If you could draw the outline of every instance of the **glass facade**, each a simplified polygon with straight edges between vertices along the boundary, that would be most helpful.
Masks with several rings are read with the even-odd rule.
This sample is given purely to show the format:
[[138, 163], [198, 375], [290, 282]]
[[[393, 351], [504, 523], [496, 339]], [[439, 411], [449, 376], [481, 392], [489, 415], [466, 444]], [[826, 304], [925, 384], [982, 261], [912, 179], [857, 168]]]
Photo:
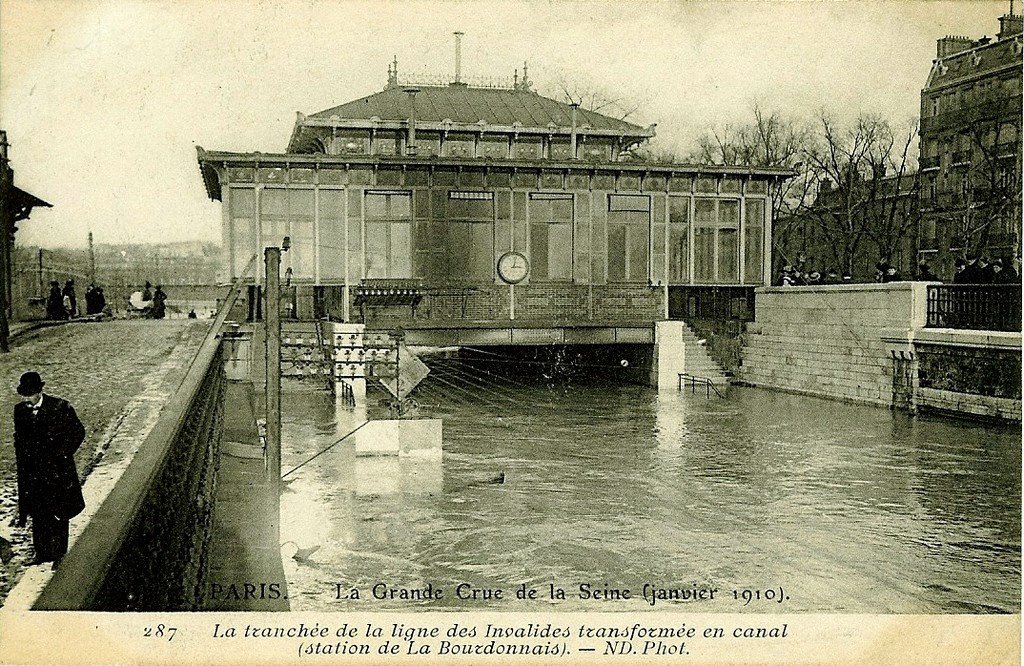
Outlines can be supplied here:
[[367, 191], [364, 200], [366, 240], [366, 278], [412, 278], [412, 192], [385, 192]]
[[[527, 283], [557, 282], [578, 284], [691, 285], [763, 285], [770, 222], [767, 196], [751, 194], [753, 181], [741, 182], [739, 195], [675, 193], [670, 184], [689, 181], [689, 176], [667, 178], [664, 189], [637, 194], [596, 189], [597, 177], [591, 176], [591, 189], [578, 189], [579, 174], [556, 173], [548, 188], [541, 172], [490, 173], [474, 178], [440, 167], [431, 170], [427, 183], [408, 185], [408, 174], [399, 171], [400, 179], [382, 169], [355, 177], [356, 169], [316, 176], [311, 184], [291, 185], [286, 173], [281, 184], [232, 184], [225, 213], [232, 275], [240, 274], [251, 256], [289, 236], [292, 249], [281, 257], [293, 280], [326, 284], [357, 283], [364, 279], [421, 279], [428, 284], [502, 284], [495, 269], [498, 257], [510, 250], [522, 251], [531, 261]], [[368, 179], [377, 186], [361, 184]]]
[[571, 281], [573, 262], [573, 201], [572, 194], [560, 194], [537, 193], [530, 195], [529, 202], [531, 279], [535, 281]]
[[608, 239], [608, 280], [612, 282], [635, 282], [648, 280], [648, 267], [650, 236], [650, 197], [645, 195], [621, 195], [613, 194], [608, 197], [607, 235]]

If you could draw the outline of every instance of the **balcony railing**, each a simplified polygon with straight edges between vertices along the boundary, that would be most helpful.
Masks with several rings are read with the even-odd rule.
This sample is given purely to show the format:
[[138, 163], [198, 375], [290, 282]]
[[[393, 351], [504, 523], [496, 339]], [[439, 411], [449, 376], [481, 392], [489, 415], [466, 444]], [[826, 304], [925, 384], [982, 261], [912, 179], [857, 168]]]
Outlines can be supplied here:
[[1021, 286], [1017, 284], [967, 284], [963, 285], [932, 285], [928, 287], [927, 306], [927, 327], [999, 331], [1021, 331]]

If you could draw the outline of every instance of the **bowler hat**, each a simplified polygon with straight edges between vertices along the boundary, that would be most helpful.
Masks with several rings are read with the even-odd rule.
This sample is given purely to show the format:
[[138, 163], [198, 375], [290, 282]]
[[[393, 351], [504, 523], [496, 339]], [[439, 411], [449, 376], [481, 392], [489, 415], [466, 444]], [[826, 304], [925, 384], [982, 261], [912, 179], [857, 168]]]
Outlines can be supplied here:
[[20, 379], [20, 382], [17, 388], [17, 393], [23, 396], [29, 396], [37, 394], [42, 391], [45, 384], [38, 373], [33, 371], [30, 371], [23, 374]]

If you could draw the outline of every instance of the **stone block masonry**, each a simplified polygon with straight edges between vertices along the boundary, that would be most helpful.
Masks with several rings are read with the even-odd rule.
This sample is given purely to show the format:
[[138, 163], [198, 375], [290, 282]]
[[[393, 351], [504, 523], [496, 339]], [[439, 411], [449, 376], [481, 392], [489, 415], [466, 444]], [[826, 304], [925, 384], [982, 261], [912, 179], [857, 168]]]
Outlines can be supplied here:
[[814, 287], [767, 287], [756, 290], [756, 321], [747, 326], [747, 339], [738, 376], [743, 383], [769, 388], [890, 407], [893, 399], [893, 362], [889, 344], [883, 341], [883, 334], [897, 330], [909, 332], [924, 325], [926, 283], [899, 282], [886, 284], [833, 285]]

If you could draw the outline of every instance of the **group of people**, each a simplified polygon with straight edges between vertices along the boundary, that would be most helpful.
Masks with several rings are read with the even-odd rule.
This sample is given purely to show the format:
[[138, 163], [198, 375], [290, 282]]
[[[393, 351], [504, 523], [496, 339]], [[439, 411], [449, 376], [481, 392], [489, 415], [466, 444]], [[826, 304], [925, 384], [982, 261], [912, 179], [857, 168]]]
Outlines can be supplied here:
[[[58, 281], [54, 280], [50, 282], [50, 291], [46, 301], [47, 318], [53, 320], [62, 320], [74, 318], [81, 315], [79, 308], [73, 279], [68, 279], [62, 289]], [[85, 301], [86, 309], [84, 314], [88, 316], [100, 314], [106, 310], [106, 299], [102, 288], [90, 282], [85, 294]]]
[[953, 284], [1016, 284], [1021, 282], [1020, 276], [1011, 259], [997, 258], [991, 261], [986, 256], [969, 254], [965, 259], [956, 259], [953, 280]]
[[[1020, 276], [1011, 259], [1001, 258], [990, 261], [983, 255], [969, 254], [966, 259], [956, 259], [953, 284], [1012, 284], [1021, 282]], [[797, 264], [788, 264], [783, 267], [775, 283], [779, 286], [800, 286], [846, 284], [854, 282], [849, 273], [839, 274], [836, 270], [829, 268], [823, 272], [806, 266], [803, 257]], [[881, 283], [897, 282], [907, 280], [897, 268], [886, 261], [880, 261], [875, 266], [874, 282]], [[920, 261], [917, 273], [912, 279], [919, 281], [943, 282], [941, 278], [933, 272], [927, 261]]]
[[[66, 320], [84, 315], [89, 316], [104, 313], [108, 307], [103, 288], [91, 282], [85, 293], [85, 313], [80, 311], [73, 279], [68, 279], [63, 286], [56, 280], [50, 281], [50, 291], [45, 303], [47, 318], [51, 320]], [[166, 315], [166, 307], [167, 295], [158, 284], [154, 290], [152, 284], [147, 281], [143, 290], [136, 292], [140, 304], [130, 303], [134, 309], [143, 311], [146, 316], [157, 319], [163, 319]]]
[[161, 319], [165, 317], [166, 313], [166, 305], [167, 295], [162, 289], [162, 285], [157, 285], [154, 292], [151, 282], [147, 281], [141, 293], [141, 303], [144, 304], [142, 308], [150, 318]]
[[832, 268], [826, 269], [824, 273], [816, 269], [806, 269], [801, 266], [785, 265], [781, 272], [777, 284], [781, 286], [793, 286], [852, 283], [852, 277], [847, 273], [840, 274]]

